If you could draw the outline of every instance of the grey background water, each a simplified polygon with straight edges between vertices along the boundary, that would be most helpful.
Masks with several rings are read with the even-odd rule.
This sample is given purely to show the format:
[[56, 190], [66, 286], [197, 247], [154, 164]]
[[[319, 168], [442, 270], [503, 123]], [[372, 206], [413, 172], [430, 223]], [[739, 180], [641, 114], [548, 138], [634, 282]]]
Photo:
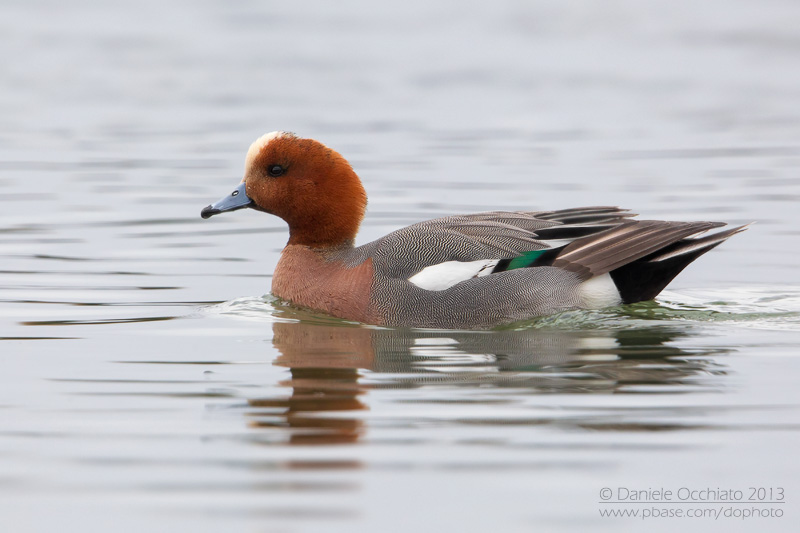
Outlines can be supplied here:
[[[0, 10], [0, 527], [4, 531], [391, 531], [674, 530], [793, 531], [798, 523], [800, 404], [795, 381], [800, 372], [800, 286], [797, 265], [800, 171], [800, 4], [789, 0], [677, 2], [360, 2], [68, 2], [3, 0]], [[370, 329], [280, 306], [265, 295], [287, 231], [280, 219], [245, 211], [201, 222], [199, 209], [229, 192], [240, 179], [246, 147], [260, 134], [280, 128], [318, 139], [348, 156], [365, 183], [371, 201], [359, 243], [435, 215], [490, 209], [544, 209], [603, 204], [627, 206], [647, 217], [758, 223], [691, 267], [654, 303], [596, 312], [570, 313], [489, 333]], [[738, 489], [783, 488], [782, 502], [727, 505], [782, 511], [772, 518], [601, 518], [601, 488]]]

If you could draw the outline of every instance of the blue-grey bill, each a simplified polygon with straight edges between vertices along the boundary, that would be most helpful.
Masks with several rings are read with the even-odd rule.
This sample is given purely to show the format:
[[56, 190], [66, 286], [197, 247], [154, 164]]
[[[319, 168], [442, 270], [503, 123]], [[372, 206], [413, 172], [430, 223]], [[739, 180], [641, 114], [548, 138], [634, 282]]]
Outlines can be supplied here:
[[212, 216], [224, 212], [232, 211], [252, 206], [253, 202], [246, 193], [245, 183], [241, 183], [232, 193], [219, 201], [202, 209], [201, 216], [204, 220]]

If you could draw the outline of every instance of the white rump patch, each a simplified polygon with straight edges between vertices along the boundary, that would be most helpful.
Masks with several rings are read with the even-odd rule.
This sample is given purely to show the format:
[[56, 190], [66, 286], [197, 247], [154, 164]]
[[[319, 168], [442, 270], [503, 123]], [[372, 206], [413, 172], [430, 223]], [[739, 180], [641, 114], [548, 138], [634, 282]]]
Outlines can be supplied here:
[[426, 290], [437, 291], [445, 290], [462, 281], [473, 278], [489, 275], [497, 264], [499, 260], [479, 260], [470, 262], [450, 261], [430, 266], [425, 268], [410, 278], [409, 281], [415, 285]]
[[583, 307], [589, 309], [596, 309], [618, 305], [622, 303], [622, 300], [618, 290], [610, 274], [607, 273], [583, 282], [580, 286], [579, 292], [582, 302]]
[[265, 146], [271, 141], [277, 138], [290, 137], [290, 138], [295, 136], [291, 133], [282, 131], [275, 131], [263, 135], [253, 142], [249, 148], [246, 157], [245, 166], [245, 170], [249, 169], [253, 161]]

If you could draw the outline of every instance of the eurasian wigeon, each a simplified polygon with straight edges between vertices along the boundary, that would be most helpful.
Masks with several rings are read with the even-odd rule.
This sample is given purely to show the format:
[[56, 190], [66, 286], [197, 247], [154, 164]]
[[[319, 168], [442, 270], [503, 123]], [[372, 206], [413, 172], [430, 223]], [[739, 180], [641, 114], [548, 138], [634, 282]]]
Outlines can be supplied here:
[[272, 282], [272, 294], [291, 303], [345, 319], [385, 326], [440, 328], [487, 328], [565, 310], [599, 308], [653, 299], [686, 265], [746, 227], [736, 227], [698, 238], [692, 236], [726, 224], [715, 222], [680, 222], [630, 219], [635, 215], [617, 207], [587, 207], [549, 211], [494, 211], [432, 219], [398, 230], [358, 248], [353, 243], [366, 209], [367, 195], [356, 173], [344, 157], [316, 140], [301, 138], [286, 132], [272, 132], [256, 140], [247, 151], [244, 179], [230, 195], [202, 210], [202, 218], [247, 207], [279, 216], [289, 224], [289, 239], [276, 267]]

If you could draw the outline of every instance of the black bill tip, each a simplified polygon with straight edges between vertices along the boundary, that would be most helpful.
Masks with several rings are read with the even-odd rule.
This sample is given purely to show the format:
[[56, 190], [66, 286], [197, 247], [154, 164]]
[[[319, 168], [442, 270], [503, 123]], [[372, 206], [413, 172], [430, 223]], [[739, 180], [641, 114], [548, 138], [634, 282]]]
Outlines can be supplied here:
[[221, 213], [222, 211], [218, 209], [211, 205], [209, 205], [202, 209], [201, 214], [200, 214], [203, 219], [207, 219], [214, 215]]
[[253, 201], [247, 196], [245, 183], [242, 181], [232, 193], [214, 204], [206, 206], [201, 212], [201, 218], [207, 219], [214, 215], [229, 211], [233, 211], [254, 205]]

